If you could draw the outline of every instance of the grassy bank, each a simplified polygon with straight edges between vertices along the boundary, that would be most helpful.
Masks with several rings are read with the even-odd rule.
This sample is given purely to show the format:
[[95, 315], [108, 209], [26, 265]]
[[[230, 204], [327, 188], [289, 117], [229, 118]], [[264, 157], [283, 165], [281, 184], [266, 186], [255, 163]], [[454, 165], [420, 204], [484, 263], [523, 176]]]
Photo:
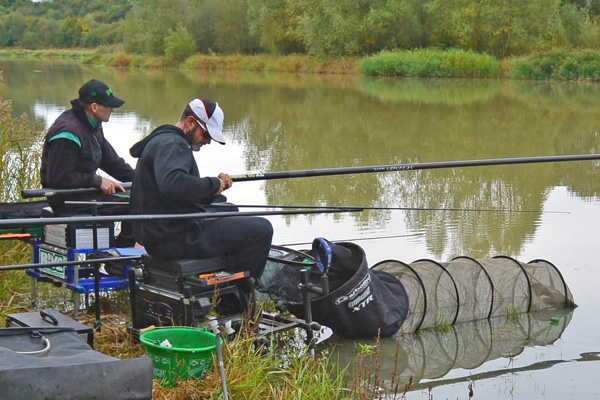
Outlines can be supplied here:
[[307, 56], [299, 55], [276, 56], [266, 55], [194, 55], [181, 62], [158, 56], [126, 54], [117, 47], [104, 47], [94, 50], [28, 50], [0, 49], [0, 57], [7, 58], [46, 59], [73, 60], [83, 64], [116, 67], [155, 68], [178, 68], [190, 70], [225, 70], [277, 72], [318, 73], [345, 74], [357, 74], [357, 59], [349, 58], [339, 58], [328, 60], [322, 60]]
[[[257, 348], [252, 337], [244, 335], [231, 341], [226, 341], [223, 346], [223, 358], [229, 398], [236, 399], [337, 399], [364, 398], [365, 388], [351, 390], [346, 388], [344, 376], [326, 357], [313, 358], [300, 350], [282, 353], [280, 348], [273, 346], [269, 349]], [[122, 359], [144, 356], [144, 345], [133, 343], [122, 323], [127, 321], [126, 315], [103, 315], [103, 326], [101, 332], [95, 334], [95, 350]], [[223, 399], [223, 388], [216, 360], [212, 370], [208, 371], [202, 380], [180, 381], [175, 388], [164, 388], [154, 381], [153, 398], [165, 400], [196, 399]], [[82, 320], [91, 326], [94, 317], [88, 316]]]
[[217, 70], [329, 74], [360, 74], [370, 76], [411, 77], [504, 78], [542, 80], [577, 80], [596, 81], [600, 80], [600, 52], [589, 50], [567, 50], [544, 52], [501, 60], [489, 55], [457, 49], [440, 50], [426, 49], [381, 52], [372, 56], [360, 58], [339, 58], [323, 59], [302, 55], [273, 56], [269, 55], [208, 55], [196, 54], [180, 62], [159, 56], [126, 54], [117, 46], [99, 48], [94, 50], [28, 50], [0, 49], [0, 57], [7, 58], [49, 59], [72, 60], [82, 64], [126, 68], [178, 68], [188, 70]]

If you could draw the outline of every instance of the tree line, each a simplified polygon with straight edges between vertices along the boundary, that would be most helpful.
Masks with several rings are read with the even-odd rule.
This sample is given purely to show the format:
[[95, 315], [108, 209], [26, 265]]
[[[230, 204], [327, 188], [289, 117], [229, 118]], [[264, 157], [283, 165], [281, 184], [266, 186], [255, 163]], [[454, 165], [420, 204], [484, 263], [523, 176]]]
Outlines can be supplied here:
[[457, 48], [504, 57], [554, 49], [597, 49], [600, 45], [600, 0], [307, 0], [106, 0], [99, 2], [80, 0], [0, 0], [0, 46], [33, 49], [60, 48], [92, 48], [108, 45], [122, 45], [126, 53], [162, 55], [175, 59], [183, 59], [195, 53], [215, 54], [304, 54], [320, 57], [364, 56], [386, 50], [428, 48]]

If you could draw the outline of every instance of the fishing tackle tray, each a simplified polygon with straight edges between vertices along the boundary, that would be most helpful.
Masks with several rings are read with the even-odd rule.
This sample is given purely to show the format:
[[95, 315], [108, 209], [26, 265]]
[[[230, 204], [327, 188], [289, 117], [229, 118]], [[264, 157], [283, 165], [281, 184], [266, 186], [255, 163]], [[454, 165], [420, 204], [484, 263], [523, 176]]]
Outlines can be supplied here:
[[86, 340], [87, 344], [93, 348], [94, 338], [94, 333], [92, 328], [73, 319], [63, 314], [56, 310], [42, 310], [38, 312], [31, 312], [8, 314], [6, 316], [6, 327], [44, 327], [49, 328], [53, 327], [66, 328], [71, 328]]
[[141, 257], [142, 264], [146, 273], [144, 283], [154, 286], [169, 290], [181, 292], [188, 290], [193, 294], [204, 292], [209, 290], [213, 290], [215, 285], [222, 286], [230, 282], [249, 277], [249, 271], [244, 271], [237, 273], [227, 272], [229, 261], [227, 256], [223, 256], [205, 259], [158, 260], [146, 254]]
[[144, 254], [141, 259], [142, 263], [143, 276], [140, 282], [130, 292], [132, 304], [132, 312], [133, 328], [138, 329], [153, 325], [161, 326], [172, 325], [195, 326], [204, 320], [214, 306], [219, 314], [227, 315], [242, 312], [248, 307], [248, 294], [241, 288], [241, 283], [247, 281], [249, 277], [248, 271], [234, 273], [227, 271], [228, 264], [228, 258], [223, 256], [207, 259], [161, 260]]

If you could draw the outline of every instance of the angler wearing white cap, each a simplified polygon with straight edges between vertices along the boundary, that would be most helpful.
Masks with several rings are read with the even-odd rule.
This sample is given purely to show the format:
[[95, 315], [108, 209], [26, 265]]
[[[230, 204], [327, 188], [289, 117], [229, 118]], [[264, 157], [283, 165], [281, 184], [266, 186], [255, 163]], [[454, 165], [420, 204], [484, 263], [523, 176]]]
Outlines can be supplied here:
[[[130, 205], [132, 214], [180, 214], [206, 211], [206, 206], [212, 202], [225, 200], [221, 193], [231, 187], [233, 182], [228, 174], [221, 173], [216, 177], [201, 177], [192, 151], [196, 151], [213, 140], [224, 145], [223, 124], [224, 114], [216, 101], [196, 98], [189, 102], [184, 109], [178, 122], [174, 125], [161, 125], [130, 149], [130, 154], [139, 159], [136, 168], [131, 193]], [[144, 246], [150, 255], [164, 259], [206, 258], [222, 255], [231, 255], [234, 270], [249, 270], [253, 277], [258, 278], [262, 274], [270, 247], [273, 230], [269, 221], [261, 217], [232, 217], [185, 221], [177, 220], [147, 220], [133, 222], [135, 240]]]

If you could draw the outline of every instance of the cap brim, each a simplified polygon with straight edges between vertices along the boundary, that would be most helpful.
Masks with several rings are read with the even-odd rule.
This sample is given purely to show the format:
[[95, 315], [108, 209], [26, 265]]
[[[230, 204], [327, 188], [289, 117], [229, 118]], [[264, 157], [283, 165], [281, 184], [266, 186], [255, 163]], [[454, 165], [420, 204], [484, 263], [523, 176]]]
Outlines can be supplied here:
[[225, 145], [225, 139], [222, 133], [222, 131], [220, 131], [207, 125], [208, 131], [209, 134], [212, 140], [217, 142], [223, 145]]
[[112, 98], [102, 104], [103, 105], [106, 107], [113, 108], [118, 108], [122, 106], [125, 102], [125, 101], [115, 96], [112, 97]]

